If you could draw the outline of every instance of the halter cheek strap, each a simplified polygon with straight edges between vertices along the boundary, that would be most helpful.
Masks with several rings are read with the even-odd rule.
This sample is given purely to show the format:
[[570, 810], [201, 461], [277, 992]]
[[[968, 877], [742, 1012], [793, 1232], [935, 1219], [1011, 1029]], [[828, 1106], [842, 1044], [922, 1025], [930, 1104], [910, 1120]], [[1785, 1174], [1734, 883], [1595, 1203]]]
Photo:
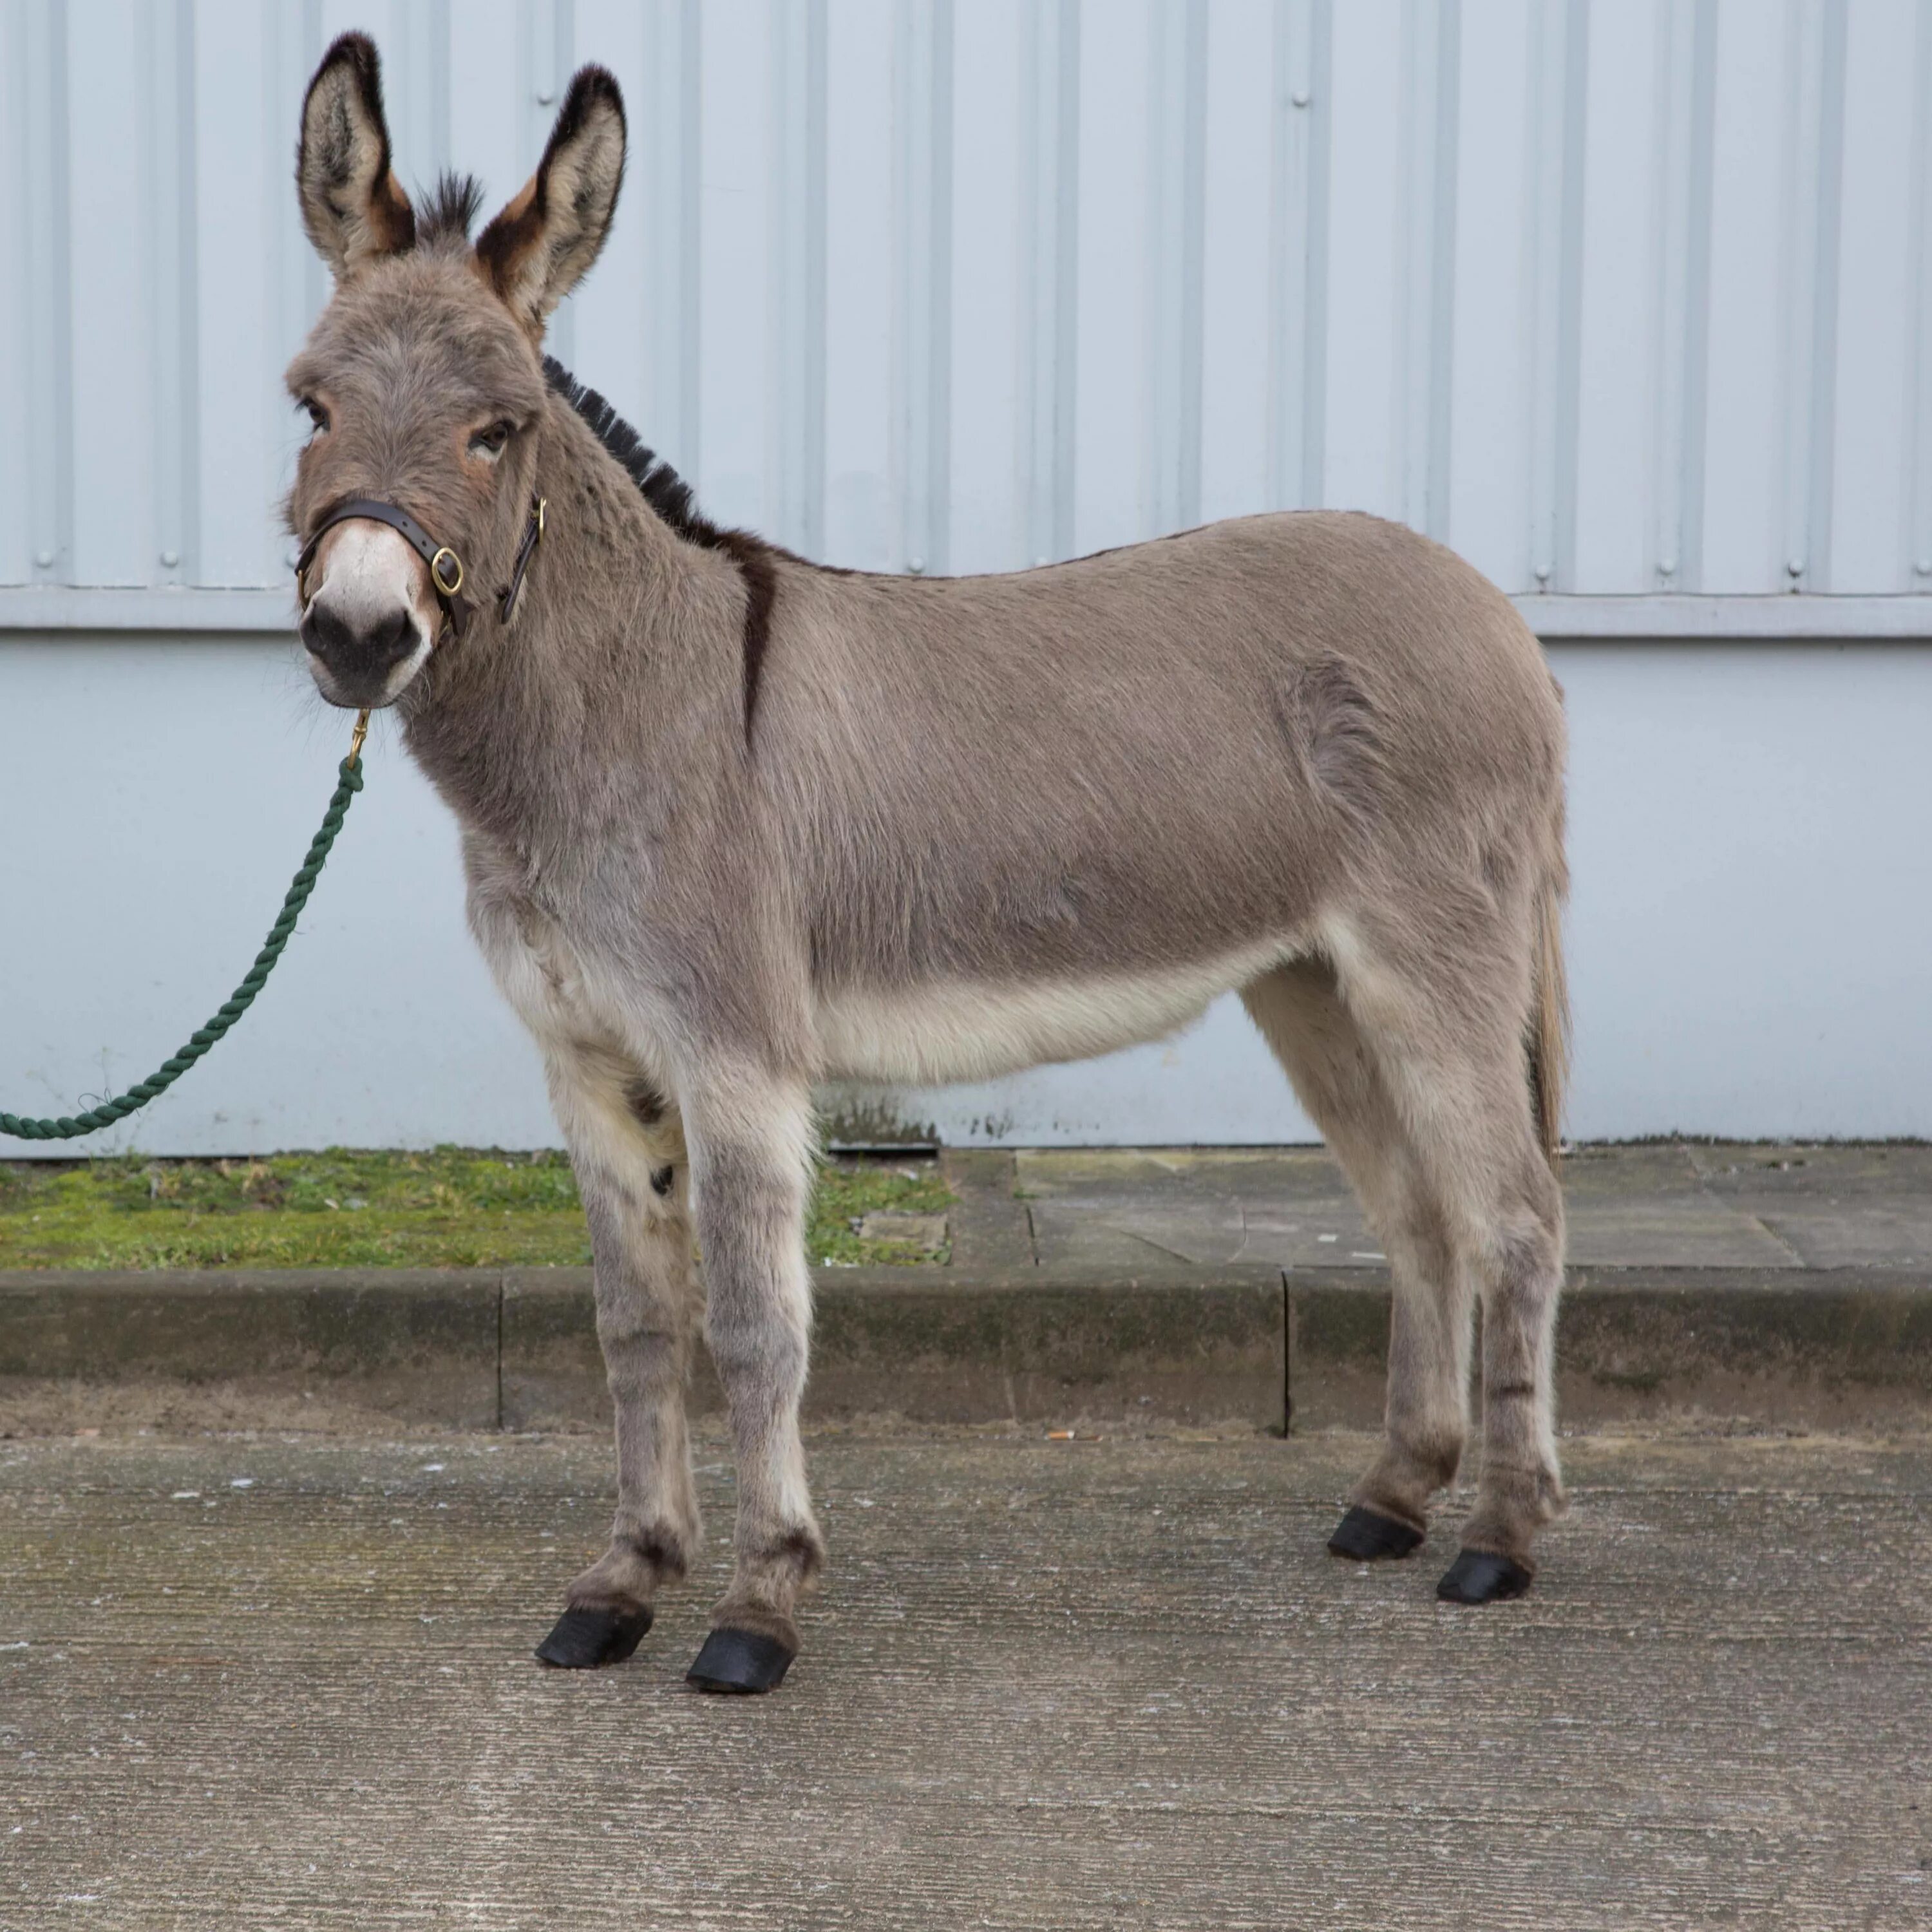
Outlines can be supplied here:
[[548, 502], [540, 496], [533, 497], [525, 531], [514, 562], [510, 584], [499, 592], [499, 615], [501, 622], [508, 624], [526, 572], [544, 535]]

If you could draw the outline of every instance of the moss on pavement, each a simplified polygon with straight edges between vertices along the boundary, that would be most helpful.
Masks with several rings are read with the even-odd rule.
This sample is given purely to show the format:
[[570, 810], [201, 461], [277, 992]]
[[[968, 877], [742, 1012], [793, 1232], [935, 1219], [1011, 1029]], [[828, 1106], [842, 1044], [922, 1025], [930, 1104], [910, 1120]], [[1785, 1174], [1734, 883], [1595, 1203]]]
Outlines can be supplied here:
[[[586, 1228], [568, 1164], [562, 1155], [445, 1148], [418, 1154], [340, 1150], [214, 1161], [153, 1160], [132, 1155], [76, 1162], [0, 1164], [0, 1268], [274, 1268], [584, 1264], [590, 1259]], [[936, 1258], [902, 1243], [860, 1239], [853, 1223], [867, 1213], [943, 1211], [952, 1200], [932, 1160], [834, 1160], [820, 1167], [811, 1208], [807, 1250], [814, 1264], [914, 1262]]]

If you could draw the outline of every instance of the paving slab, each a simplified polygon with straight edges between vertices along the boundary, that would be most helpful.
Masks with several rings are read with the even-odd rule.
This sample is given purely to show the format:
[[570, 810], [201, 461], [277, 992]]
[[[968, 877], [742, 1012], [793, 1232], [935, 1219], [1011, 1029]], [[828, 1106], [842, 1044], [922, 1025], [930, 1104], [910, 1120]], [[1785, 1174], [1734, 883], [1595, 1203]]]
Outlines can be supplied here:
[[715, 1530], [704, 1564], [627, 1666], [589, 1676], [543, 1672], [528, 1653], [608, 1516], [608, 1456], [602, 1444], [469, 1436], [408, 1445], [238, 1438], [0, 1444], [0, 1923], [9, 1927], [320, 1928], [993, 1928], [1005, 1932], [1460, 1925], [1569, 1932], [1701, 1927], [1914, 1932], [1932, 1919], [1932, 1444], [1598, 1439], [1568, 1449], [1572, 1514], [1547, 1534], [1537, 1589], [1523, 1602], [1471, 1612], [1432, 1600], [1462, 1504], [1447, 1509], [1420, 1561], [1371, 1569], [1327, 1558], [1321, 1544], [1369, 1445], [1363, 1439], [1046, 1442], [956, 1434], [816, 1437], [808, 1450], [834, 1564], [803, 1620], [808, 1648], [770, 1700], [704, 1700], [680, 1682], [722, 1576], [729, 1493], [716, 1436], [700, 1437], [700, 1484]]
[[1570, 1259], [1573, 1264], [1632, 1268], [1799, 1268], [1804, 1258], [1750, 1212], [1748, 1202], [1724, 1198], [1708, 1187], [1688, 1144], [1581, 1148], [1566, 1153], [1562, 1165]]
[[1878, 1264], [1926, 1266], [1932, 1262], [1932, 1148], [1909, 1144], [1798, 1146], [1690, 1144], [1685, 1150], [1707, 1192], [1749, 1214], [1790, 1246], [1807, 1266], [1830, 1268]]
[[[1198, 1264], [1381, 1267], [1385, 1261], [1336, 1162], [1323, 1149], [1022, 1150], [1016, 1158], [1016, 1183], [1028, 1205], [1042, 1265], [1148, 1265], [1154, 1256]], [[1684, 1144], [1578, 1148], [1563, 1163], [1570, 1260], [1586, 1266], [1801, 1268], [1812, 1258], [1758, 1216], [1759, 1195], [1712, 1186]], [[1848, 1258], [1852, 1262], [1881, 1259], [1888, 1235], [1868, 1218], [1867, 1251]], [[1890, 1205], [1917, 1239], [1920, 1210]], [[1932, 1254], [1932, 1207], [1923, 1210], [1926, 1252]], [[1875, 1183], [1867, 1202], [1888, 1198]]]
[[1379, 1265], [1384, 1258], [1338, 1166], [1324, 1149], [1022, 1150], [1016, 1156], [1016, 1183], [1028, 1205], [1040, 1264], [1056, 1267], [1147, 1266], [1156, 1262], [1204, 1265]]

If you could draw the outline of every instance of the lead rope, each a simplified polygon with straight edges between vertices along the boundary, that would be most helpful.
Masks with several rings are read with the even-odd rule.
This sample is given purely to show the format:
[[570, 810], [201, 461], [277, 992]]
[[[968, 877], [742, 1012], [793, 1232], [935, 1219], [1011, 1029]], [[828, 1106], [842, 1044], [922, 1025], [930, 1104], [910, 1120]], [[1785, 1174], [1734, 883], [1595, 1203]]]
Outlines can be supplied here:
[[340, 779], [302, 866], [295, 874], [280, 910], [253, 964], [229, 1000], [156, 1072], [117, 1096], [76, 1116], [32, 1119], [0, 1111], [0, 1135], [29, 1141], [68, 1140], [92, 1134], [137, 1112], [164, 1092], [215, 1046], [252, 1005], [283, 952], [327, 860], [354, 796], [364, 788], [361, 760], [370, 715], [365, 710], [358, 715], [348, 755], [339, 766]]

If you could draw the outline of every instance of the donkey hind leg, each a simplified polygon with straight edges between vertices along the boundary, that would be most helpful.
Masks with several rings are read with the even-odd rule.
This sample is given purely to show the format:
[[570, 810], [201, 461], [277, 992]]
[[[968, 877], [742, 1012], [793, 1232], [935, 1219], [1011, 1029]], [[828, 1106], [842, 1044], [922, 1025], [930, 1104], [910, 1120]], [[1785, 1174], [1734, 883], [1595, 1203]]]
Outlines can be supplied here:
[[1499, 920], [1484, 928], [1473, 916], [1456, 927], [1478, 938], [1464, 950], [1408, 946], [1392, 933], [1372, 945], [1347, 928], [1336, 932], [1339, 987], [1443, 1212], [1447, 1239], [1474, 1268], [1483, 1306], [1483, 1456], [1474, 1508], [1464, 1528], [1462, 1552], [1438, 1587], [1444, 1600], [1472, 1604], [1521, 1594], [1534, 1574], [1531, 1548], [1536, 1532], [1564, 1508], [1553, 1428], [1553, 1337], [1562, 1266], [1564, 1219], [1561, 1191], [1539, 1136], [1528, 1061], [1527, 1024], [1534, 994], [1532, 921]]
[[802, 1233], [812, 1138], [808, 1096], [804, 1085], [744, 1072], [688, 1099], [697, 1216], [706, 1286], [706, 1337], [727, 1398], [738, 1479], [734, 1574], [728, 1591], [712, 1610], [711, 1632], [687, 1676], [700, 1690], [751, 1694], [776, 1688], [800, 1646], [793, 1612], [800, 1592], [823, 1566], [824, 1544], [807, 1491], [798, 1417], [806, 1375], [812, 1306]]
[[[1475, 1508], [1465, 1528], [1462, 1550], [1438, 1588], [1446, 1600], [1478, 1603], [1519, 1594], [1530, 1584], [1534, 1532], [1564, 1507], [1554, 1443], [1552, 1349], [1564, 1234], [1560, 1190], [1536, 1136], [1519, 1017], [1504, 974], [1468, 976], [1466, 998], [1454, 986], [1418, 998], [1421, 980], [1354, 957], [1339, 980], [1321, 965], [1290, 969], [1290, 986], [1264, 986], [1250, 1003], [1351, 1174], [1388, 1246], [1395, 1286], [1384, 1444], [1330, 1546], [1345, 1556], [1399, 1552], [1402, 1529], [1420, 1530], [1427, 1494], [1452, 1478], [1466, 1430], [1472, 1288], [1484, 1301], [1484, 1453]], [[1279, 1037], [1298, 1018], [1298, 1040]]]
[[1454, 1478], [1467, 1432], [1469, 1346], [1475, 1274], [1453, 1237], [1451, 1216], [1415, 1150], [1384, 1079], [1325, 961], [1311, 958], [1276, 969], [1244, 989], [1244, 1001], [1355, 1190], [1390, 1258], [1394, 1290], [1384, 1444], [1328, 1546], [1334, 1555], [1359, 1560], [1408, 1556], [1422, 1544], [1430, 1497]]
[[559, 1667], [587, 1669], [628, 1658], [650, 1627], [658, 1586], [685, 1574], [701, 1535], [684, 1408], [684, 1386], [698, 1322], [699, 1294], [692, 1268], [688, 1166], [681, 1122], [670, 1103], [634, 1070], [598, 1052], [554, 1055], [548, 1068], [554, 1106], [568, 1145], [591, 1234], [598, 1333], [614, 1405], [620, 1502], [605, 1552], [568, 1586], [565, 1614], [536, 1653], [542, 1662]]

